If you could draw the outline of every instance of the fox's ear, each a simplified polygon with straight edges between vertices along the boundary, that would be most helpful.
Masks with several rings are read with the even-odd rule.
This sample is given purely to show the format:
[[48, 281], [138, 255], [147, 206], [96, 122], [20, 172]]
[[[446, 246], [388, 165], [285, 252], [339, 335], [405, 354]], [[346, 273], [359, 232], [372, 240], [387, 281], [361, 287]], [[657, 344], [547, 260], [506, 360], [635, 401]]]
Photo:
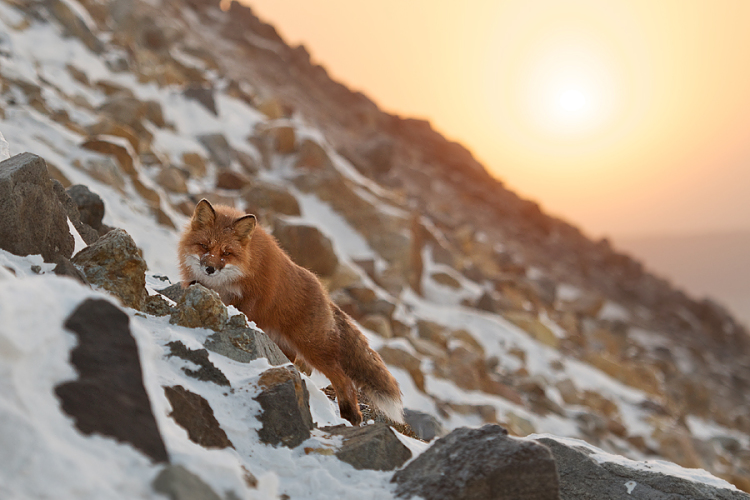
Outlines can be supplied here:
[[235, 220], [233, 224], [233, 228], [236, 236], [241, 240], [247, 238], [252, 233], [256, 226], [256, 217], [253, 215], [245, 215]]
[[202, 199], [197, 205], [194, 211], [191, 221], [191, 225], [192, 229], [198, 230], [210, 225], [214, 224], [216, 214], [214, 208], [207, 199]]

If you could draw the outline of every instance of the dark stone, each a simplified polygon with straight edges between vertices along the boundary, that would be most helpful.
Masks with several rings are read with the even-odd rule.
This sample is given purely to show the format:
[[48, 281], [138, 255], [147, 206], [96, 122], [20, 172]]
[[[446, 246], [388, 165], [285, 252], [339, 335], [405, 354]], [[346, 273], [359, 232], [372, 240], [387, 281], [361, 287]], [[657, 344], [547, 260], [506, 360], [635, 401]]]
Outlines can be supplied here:
[[54, 274], [61, 276], [68, 276], [73, 278], [85, 285], [90, 285], [84, 274], [67, 258], [59, 256], [56, 262], [56, 266], [53, 270]]
[[249, 213], [257, 213], [260, 211], [269, 211], [275, 214], [297, 216], [301, 215], [301, 210], [298, 202], [294, 195], [286, 188], [272, 183], [259, 181], [255, 180], [251, 185], [243, 190], [242, 195], [246, 203], [246, 211]]
[[435, 416], [419, 411], [408, 409], [404, 409], [404, 419], [410, 426], [417, 437], [425, 441], [430, 441], [436, 437], [443, 437], [446, 433], [445, 429]]
[[388, 425], [383, 422], [361, 427], [349, 427], [345, 426], [329, 427], [321, 429], [332, 434], [343, 436], [343, 445], [335, 455], [342, 461], [348, 463], [358, 470], [379, 470], [384, 471], [393, 470], [401, 466], [412, 457], [412, 453], [399, 439]]
[[531, 500], [559, 500], [558, 475], [552, 455], [546, 447], [537, 443], [509, 437], [504, 429], [496, 425], [487, 425], [479, 429], [459, 428], [439, 440], [403, 469], [394, 474], [392, 481], [397, 483], [396, 495], [403, 498], [419, 496], [427, 500], [450, 499], [483, 500], [498, 499]]
[[630, 500], [634, 498], [648, 500], [749, 500], [750, 495], [744, 492], [725, 489], [653, 471], [632, 469], [619, 464], [607, 462], [602, 463], [590, 457], [592, 451], [585, 447], [573, 447], [550, 438], [542, 438], [537, 440], [550, 449], [557, 464], [560, 480], [560, 499], [565, 500]]
[[70, 221], [85, 243], [88, 245], [96, 241], [99, 237], [98, 232], [87, 224], [83, 223], [80, 219], [80, 214], [77, 205], [70, 197], [61, 183], [53, 179], [52, 184], [56, 195], [63, 206]]
[[154, 490], [165, 495], [171, 500], [222, 500], [205, 482], [181, 465], [168, 465], [159, 474], [152, 483]]
[[195, 100], [205, 107], [209, 111], [216, 116], [218, 116], [218, 114], [214, 97], [214, 92], [212, 88], [194, 84], [187, 87], [183, 92], [183, 94], [186, 98]]
[[285, 223], [280, 222], [274, 228], [273, 235], [278, 241], [281, 247], [287, 252], [294, 262], [320, 276], [331, 276], [338, 266], [338, 260], [330, 239], [321, 233], [317, 227], [308, 225]]
[[17, 255], [41, 254], [46, 262], [53, 262], [59, 255], [70, 259], [75, 246], [75, 241], [69, 230], [65, 209], [55, 193], [45, 162], [41, 157], [28, 153], [22, 153], [0, 163], [0, 248]]
[[276, 366], [286, 364], [290, 362], [283, 353], [276, 343], [260, 330], [248, 327], [243, 316], [239, 315], [231, 317], [223, 330], [208, 337], [204, 344], [207, 349], [239, 362], [246, 363], [262, 357], [267, 359], [271, 365]]
[[180, 386], [164, 387], [165, 393], [172, 407], [170, 415], [175, 421], [179, 425], [187, 431], [190, 440], [206, 448], [219, 448], [234, 447], [216, 419], [212, 409], [206, 399], [199, 395], [191, 392]]
[[106, 300], [98, 299], [89, 299], [80, 304], [65, 323], [65, 328], [75, 333], [79, 343], [71, 353], [71, 361], [80, 377], [76, 380], [58, 385], [54, 390], [61, 401], [62, 409], [75, 420], [76, 427], [86, 435], [94, 433], [113, 437], [119, 441], [130, 443], [156, 462], [168, 462], [168, 455], [158, 429], [144, 385], [137, 345], [129, 330], [129, 318], [124, 312]]
[[101, 227], [103, 218], [105, 213], [104, 201], [98, 195], [90, 191], [87, 186], [78, 184], [70, 187], [65, 191], [78, 208], [81, 222], [88, 225], [98, 232]]
[[219, 385], [226, 386], [231, 386], [225, 375], [208, 359], [208, 351], [205, 349], [193, 350], [188, 348], [180, 341], [174, 341], [167, 344], [170, 349], [170, 356], [176, 356], [180, 358], [194, 363], [200, 367], [197, 371], [184, 367], [183, 370], [186, 374], [199, 380], [213, 382]]
[[109, 232], [90, 245], [79, 252], [73, 257], [72, 262], [80, 267], [91, 284], [102, 288], [118, 297], [126, 307], [130, 307], [140, 310], [143, 306], [147, 293], [145, 286], [145, 273], [147, 266], [132, 238], [123, 229], [116, 229]]
[[264, 426], [258, 431], [261, 442], [276, 446], [281, 444], [290, 448], [294, 448], [310, 437], [313, 424], [309, 406], [309, 394], [305, 384], [297, 370], [290, 366], [269, 369], [262, 373], [258, 382], [261, 391], [255, 398], [261, 405], [263, 411], [258, 418]]

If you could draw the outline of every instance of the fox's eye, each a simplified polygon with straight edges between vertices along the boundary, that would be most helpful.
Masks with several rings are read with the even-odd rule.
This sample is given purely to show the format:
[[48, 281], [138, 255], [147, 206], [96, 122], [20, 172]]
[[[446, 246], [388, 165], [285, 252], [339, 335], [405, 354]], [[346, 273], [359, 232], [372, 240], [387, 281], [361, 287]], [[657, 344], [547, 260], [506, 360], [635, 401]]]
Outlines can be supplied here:
[[209, 248], [208, 245], [201, 243], [200, 246], [204, 251], [208, 251]]
[[225, 250], [222, 252], [222, 256], [225, 257], [230, 256], [231, 254], [231, 252], [227, 250]]

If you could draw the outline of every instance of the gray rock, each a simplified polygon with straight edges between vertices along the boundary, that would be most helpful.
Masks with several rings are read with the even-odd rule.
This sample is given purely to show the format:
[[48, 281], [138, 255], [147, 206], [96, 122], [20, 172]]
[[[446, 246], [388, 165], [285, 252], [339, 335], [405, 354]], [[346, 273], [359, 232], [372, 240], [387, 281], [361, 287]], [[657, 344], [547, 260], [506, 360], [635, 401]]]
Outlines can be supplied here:
[[557, 464], [560, 480], [560, 499], [565, 500], [630, 500], [634, 498], [648, 500], [749, 500], [750, 495], [744, 492], [724, 489], [653, 471], [632, 469], [616, 463], [601, 463], [590, 457], [591, 450], [584, 447], [572, 447], [551, 438], [542, 438], [537, 440], [551, 450]]
[[509, 437], [504, 429], [496, 425], [487, 425], [479, 429], [459, 428], [439, 440], [403, 469], [394, 474], [392, 481], [397, 483], [396, 495], [403, 498], [418, 496], [428, 500], [446, 499], [488, 500], [492, 499], [537, 500], [559, 500], [558, 477], [555, 462], [548, 448], [537, 443]]
[[183, 94], [186, 98], [194, 100], [198, 102], [214, 115], [218, 117], [218, 114], [214, 97], [214, 93], [213, 88], [195, 84], [192, 84], [183, 91]]
[[143, 307], [147, 294], [145, 286], [145, 273], [147, 266], [132, 238], [123, 229], [114, 229], [106, 234], [90, 245], [79, 252], [73, 257], [72, 262], [81, 268], [86, 277], [91, 284], [103, 288], [118, 297], [126, 307], [131, 307], [139, 310]]
[[268, 359], [270, 364], [276, 366], [286, 364], [290, 362], [278, 346], [263, 331], [253, 328], [247, 327], [244, 317], [239, 315], [231, 317], [224, 329], [208, 337], [204, 344], [207, 349], [239, 362], [247, 363], [251, 361], [262, 357]]
[[226, 386], [231, 386], [225, 375], [209, 360], [207, 349], [201, 349], [195, 350], [187, 348], [181, 341], [174, 341], [167, 344], [170, 349], [170, 356], [176, 356], [182, 359], [192, 362], [200, 367], [197, 371], [183, 366], [183, 371], [189, 376], [193, 377], [199, 380], [213, 382], [219, 385]]
[[227, 309], [216, 292], [205, 287], [199, 284], [189, 285], [177, 302], [177, 310], [171, 315], [170, 323], [192, 328], [208, 328], [218, 331], [223, 329], [228, 317]]
[[281, 247], [287, 252], [294, 262], [320, 276], [331, 276], [338, 266], [338, 260], [330, 239], [321, 233], [318, 228], [310, 225], [280, 222], [274, 227], [273, 235], [278, 241]]
[[443, 426], [433, 415], [419, 411], [408, 409], [404, 409], [404, 418], [407, 424], [409, 424], [416, 435], [421, 439], [425, 441], [430, 441], [436, 437], [440, 437], [445, 436], [446, 432]]
[[212, 409], [206, 399], [178, 385], [171, 387], [164, 387], [165, 393], [172, 407], [172, 411], [169, 415], [179, 425], [187, 431], [190, 440], [204, 447], [221, 449], [234, 446], [231, 442], [215, 417]]
[[224, 136], [221, 134], [207, 134], [196, 137], [199, 141], [207, 150], [211, 159], [219, 169], [225, 169], [229, 168], [234, 157], [234, 152]]
[[167, 496], [172, 500], [221, 500], [221, 498], [203, 481], [184, 467], [180, 465], [169, 465], [161, 471], [152, 484], [154, 490]]
[[261, 405], [263, 411], [259, 417], [263, 427], [258, 431], [261, 442], [276, 446], [281, 444], [290, 448], [294, 448], [310, 437], [313, 424], [309, 406], [309, 394], [305, 384], [297, 370], [291, 366], [270, 368], [261, 374], [258, 384], [262, 391], [255, 398]]
[[335, 455], [341, 460], [351, 465], [357, 470], [379, 470], [384, 471], [393, 470], [401, 466], [412, 457], [412, 453], [398, 438], [390, 427], [384, 423], [375, 423], [375, 424], [359, 427], [340, 426], [323, 428], [323, 430], [332, 434], [343, 436], [343, 445]]
[[186, 289], [181, 283], [175, 283], [163, 289], [157, 290], [160, 294], [165, 296], [175, 302], [178, 303], [180, 299], [185, 293]]
[[76, 427], [85, 434], [89, 435], [94, 433], [113, 437], [119, 441], [129, 443], [156, 462], [167, 462], [168, 456], [152, 411], [149, 398], [143, 384], [143, 376], [136, 342], [129, 329], [129, 318], [124, 312], [106, 300], [98, 299], [86, 299], [65, 322], [64, 327], [77, 335], [78, 344], [71, 352], [70, 359], [79, 375], [77, 380], [63, 383], [55, 388], [56, 395], [60, 398], [63, 411], [74, 418]]
[[0, 248], [17, 255], [41, 254], [46, 262], [54, 262], [57, 256], [71, 258], [75, 245], [74, 239], [69, 230], [65, 209], [56, 194], [44, 160], [40, 157], [29, 153], [22, 153], [0, 163]]

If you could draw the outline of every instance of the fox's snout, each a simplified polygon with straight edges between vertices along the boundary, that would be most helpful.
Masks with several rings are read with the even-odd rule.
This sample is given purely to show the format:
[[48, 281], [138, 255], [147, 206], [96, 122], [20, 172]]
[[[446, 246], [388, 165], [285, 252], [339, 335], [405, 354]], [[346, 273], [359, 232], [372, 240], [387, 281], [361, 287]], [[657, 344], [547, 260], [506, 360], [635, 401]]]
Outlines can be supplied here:
[[224, 268], [225, 264], [223, 260], [219, 257], [209, 253], [203, 255], [200, 259], [200, 264], [203, 271], [208, 275], [212, 275], [218, 272]]

